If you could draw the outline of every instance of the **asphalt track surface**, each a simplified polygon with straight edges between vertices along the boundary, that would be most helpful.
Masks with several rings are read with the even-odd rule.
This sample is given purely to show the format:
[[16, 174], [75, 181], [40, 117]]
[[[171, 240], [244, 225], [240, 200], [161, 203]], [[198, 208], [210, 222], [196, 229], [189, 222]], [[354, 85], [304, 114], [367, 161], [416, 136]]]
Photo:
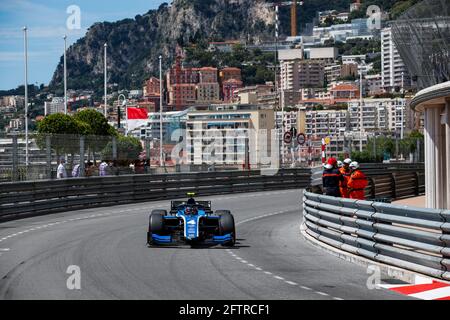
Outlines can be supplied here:
[[[301, 219], [301, 190], [282, 191], [205, 197], [200, 200], [212, 200], [213, 209], [230, 209], [235, 216], [237, 227], [237, 246], [230, 249], [219, 246], [201, 248], [179, 247], [147, 248], [146, 235], [148, 216], [152, 209], [169, 207], [169, 200], [97, 209], [90, 209], [18, 220], [0, 224], [0, 299], [185, 299], [189, 300], [206, 299], [232, 300], [237, 299], [291, 299], [324, 300], [375, 299], [382, 300], [405, 299], [405, 297], [386, 290], [369, 290], [366, 284], [369, 275], [365, 268], [340, 259], [306, 242], [301, 236], [299, 230]], [[66, 282], [70, 275], [66, 271], [70, 265], [80, 266], [81, 290], [68, 290]]]

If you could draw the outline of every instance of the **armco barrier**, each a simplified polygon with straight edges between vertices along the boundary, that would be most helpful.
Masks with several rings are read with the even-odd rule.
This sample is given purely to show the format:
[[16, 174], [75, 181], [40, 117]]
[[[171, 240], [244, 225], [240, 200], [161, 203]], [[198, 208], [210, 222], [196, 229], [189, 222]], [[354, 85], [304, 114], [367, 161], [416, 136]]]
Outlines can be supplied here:
[[[281, 169], [273, 176], [267, 171], [262, 174], [260, 170], [193, 173], [187, 173], [148, 175], [128, 175], [116, 177], [96, 177], [61, 180], [50, 180], [30, 182], [0, 183], [0, 220], [20, 218], [33, 215], [40, 215], [92, 207], [109, 206], [156, 200], [184, 197], [187, 191], [195, 191], [201, 196], [232, 193], [304, 188], [314, 185], [317, 175], [316, 170], [298, 168], [296, 169]], [[397, 193], [396, 189], [400, 188], [402, 196], [415, 196], [423, 187], [423, 165], [408, 165], [407, 169], [397, 164], [384, 167], [378, 171], [384, 175], [370, 177], [371, 187], [367, 188], [367, 193], [390, 198]], [[395, 179], [390, 177], [395, 174]]]
[[368, 201], [345, 199], [325, 196], [305, 191], [303, 201], [303, 211], [305, 230], [309, 235], [318, 240], [339, 249], [382, 263], [410, 270], [438, 278], [450, 280], [450, 211], [416, 208]]
[[220, 194], [302, 188], [309, 186], [311, 174], [309, 169], [281, 169], [274, 175], [261, 175], [261, 171], [245, 171], [167, 174], [153, 175], [134, 175], [114, 177], [100, 177], [13, 183], [0, 183], [0, 220], [13, 219], [34, 215], [46, 214], [93, 207], [108, 206], [147, 201], [178, 198], [186, 196], [186, 192], [195, 192], [202, 196]]

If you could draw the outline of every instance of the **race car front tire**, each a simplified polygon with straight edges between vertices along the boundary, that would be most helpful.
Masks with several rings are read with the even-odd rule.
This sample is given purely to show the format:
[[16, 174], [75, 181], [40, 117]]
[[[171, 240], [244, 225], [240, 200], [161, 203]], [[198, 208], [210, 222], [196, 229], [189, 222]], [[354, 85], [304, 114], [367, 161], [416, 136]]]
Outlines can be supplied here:
[[234, 218], [232, 214], [229, 211], [227, 212], [224, 211], [222, 214], [215, 213], [220, 216], [219, 223], [219, 231], [222, 236], [227, 234], [231, 234], [232, 236], [232, 240], [228, 242], [222, 244], [223, 246], [227, 246], [231, 247], [235, 245], [236, 239], [236, 235]]
[[152, 234], [155, 234], [162, 235], [164, 231], [164, 221], [163, 217], [167, 214], [164, 210], [153, 210], [149, 218], [149, 226], [147, 236], [147, 242], [149, 245], [153, 244]]

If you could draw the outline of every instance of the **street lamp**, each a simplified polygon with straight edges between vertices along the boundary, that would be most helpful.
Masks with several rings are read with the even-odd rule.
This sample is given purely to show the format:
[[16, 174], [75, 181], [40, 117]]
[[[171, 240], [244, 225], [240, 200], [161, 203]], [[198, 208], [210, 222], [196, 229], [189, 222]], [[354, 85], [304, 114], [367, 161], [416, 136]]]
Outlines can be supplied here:
[[[122, 105], [122, 107], [125, 107], [126, 113], [126, 123], [128, 120], [126, 104], [127, 106], [127, 100], [124, 94], [120, 94], [118, 98], [117, 108], [118, 122], [118, 129], [122, 128], [121, 127], [120, 110], [120, 101], [121, 97], [123, 98]], [[128, 124], [126, 129], [128, 130]]]
[[67, 65], [66, 60], [67, 42], [67, 37], [65, 34], [63, 38], [64, 40], [64, 112], [67, 116], [68, 107], [67, 109]]
[[162, 72], [162, 55], [160, 55], [159, 57], [159, 61], [160, 81], [160, 165], [162, 165], [163, 161], [163, 118], [162, 120], [163, 114], [163, 91]]
[[404, 106], [405, 101], [404, 90], [404, 73], [402, 70], [401, 77], [401, 91], [402, 95], [401, 108], [401, 137], [402, 141], [404, 137], [404, 110], [405, 104]]
[[363, 150], [363, 130], [364, 132], [363, 123], [363, 68], [362, 64], [359, 65], [360, 75], [360, 133], [359, 131], [360, 139], [360, 152], [364, 151]]
[[104, 45], [104, 113], [105, 119], [107, 116], [107, 46], [108, 46], [106, 42]]
[[24, 35], [24, 53], [25, 75], [25, 102], [24, 100], [25, 106], [25, 138], [26, 142], [25, 151], [26, 158], [25, 160], [27, 168], [29, 164], [29, 149], [28, 142], [29, 144], [28, 137], [28, 53], [27, 32], [27, 26], [23, 27]]

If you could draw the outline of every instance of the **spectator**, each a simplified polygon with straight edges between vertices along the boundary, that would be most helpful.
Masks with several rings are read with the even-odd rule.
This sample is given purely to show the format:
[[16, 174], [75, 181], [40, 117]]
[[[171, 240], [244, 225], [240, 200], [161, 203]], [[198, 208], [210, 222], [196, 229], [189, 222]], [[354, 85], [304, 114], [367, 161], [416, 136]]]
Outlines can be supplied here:
[[67, 174], [65, 166], [65, 160], [66, 159], [62, 158], [60, 159], [60, 163], [57, 169], [57, 179], [63, 179], [67, 178]]
[[150, 171], [150, 160], [146, 159], [144, 162], [144, 170], [147, 175]]
[[99, 168], [99, 176], [108, 176], [109, 174], [109, 170], [108, 163], [104, 160], [100, 163]]
[[80, 164], [77, 164], [73, 167], [72, 172], [72, 176], [73, 178], [77, 178], [81, 176], [80, 173]]
[[112, 162], [109, 162], [109, 169], [112, 175], [117, 176], [119, 176], [119, 169], [117, 160], [113, 160]]
[[144, 162], [141, 160], [136, 160], [135, 163], [135, 174], [144, 174], [145, 172]]
[[94, 175], [95, 168], [92, 162], [90, 161], [88, 162], [87, 163], [85, 167], [86, 168], [85, 171], [85, 175], [86, 177], [90, 177]]

